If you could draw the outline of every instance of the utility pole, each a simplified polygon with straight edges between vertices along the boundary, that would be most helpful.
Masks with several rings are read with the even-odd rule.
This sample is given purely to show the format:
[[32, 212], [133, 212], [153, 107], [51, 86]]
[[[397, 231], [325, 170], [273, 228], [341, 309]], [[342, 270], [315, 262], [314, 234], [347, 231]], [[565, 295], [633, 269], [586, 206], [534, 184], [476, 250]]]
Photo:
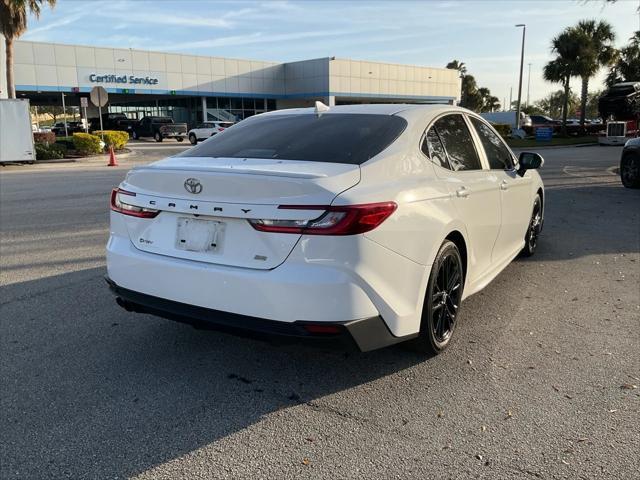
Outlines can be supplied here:
[[62, 101], [63, 115], [64, 124], [65, 132], [65, 137], [68, 137], [68, 132], [66, 116], [65, 96], [64, 92], [61, 92]]
[[521, 54], [520, 69], [519, 82], [517, 103], [516, 114], [516, 130], [520, 129], [520, 116], [521, 106], [522, 84], [523, 71], [524, 57], [525, 37], [526, 31], [526, 24], [517, 24], [516, 26], [517, 28], [521, 27], [523, 28], [522, 35], [522, 43]]
[[528, 63], [528, 77], [527, 96], [527, 100], [526, 104], [528, 108], [530, 105], [530, 90], [531, 70], [531, 63]]
[[513, 87], [511, 85], [510, 89], [509, 104], [509, 111], [511, 110], [513, 101], [512, 98], [513, 91]]

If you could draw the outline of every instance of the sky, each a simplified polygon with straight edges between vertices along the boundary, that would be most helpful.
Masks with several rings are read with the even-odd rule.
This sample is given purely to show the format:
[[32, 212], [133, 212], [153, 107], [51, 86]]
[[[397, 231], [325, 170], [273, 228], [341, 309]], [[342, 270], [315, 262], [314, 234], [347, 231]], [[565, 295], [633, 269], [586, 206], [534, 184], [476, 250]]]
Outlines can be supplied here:
[[[480, 86], [488, 87], [501, 101], [508, 98], [512, 87], [514, 101], [517, 93], [522, 30], [514, 24], [527, 24], [526, 34], [523, 97], [526, 102], [529, 63], [531, 63], [530, 96], [531, 103], [560, 87], [542, 80], [543, 65], [551, 58], [550, 39], [566, 27], [584, 19], [602, 19], [612, 24], [617, 34], [617, 45], [622, 46], [640, 26], [639, 0], [619, 0], [612, 5], [600, 0], [407, 0], [264, 0], [246, 1], [110, 0], [59, 0], [53, 11], [45, 7], [39, 19], [30, 18], [28, 31], [22, 36], [25, 40], [140, 49], [283, 62], [331, 56], [361, 60], [443, 67], [452, 59], [463, 61]], [[594, 90], [602, 88], [604, 70], [591, 82]], [[579, 93], [579, 81], [575, 80], [571, 87]]]

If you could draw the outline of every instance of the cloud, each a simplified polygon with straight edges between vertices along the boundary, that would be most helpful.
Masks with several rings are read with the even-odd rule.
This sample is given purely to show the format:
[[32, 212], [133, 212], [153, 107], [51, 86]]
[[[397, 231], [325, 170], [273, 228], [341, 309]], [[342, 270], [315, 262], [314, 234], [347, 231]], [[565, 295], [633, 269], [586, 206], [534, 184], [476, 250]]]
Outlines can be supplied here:
[[26, 40], [35, 40], [36, 36], [37, 38], [43, 37], [42, 33], [43, 34], [52, 30], [72, 24], [83, 18], [86, 14], [82, 12], [78, 12], [78, 13], [67, 15], [63, 18], [49, 22], [37, 27], [29, 29], [23, 37]]
[[230, 46], [240, 46], [254, 44], [285, 42], [322, 37], [331, 38], [338, 36], [353, 35], [362, 32], [354, 31], [339, 30], [301, 31], [297, 32], [274, 34], [266, 34], [263, 32], [255, 32], [250, 34], [222, 37], [178, 43], [174, 43], [158, 46], [156, 49], [166, 51], [183, 51]]

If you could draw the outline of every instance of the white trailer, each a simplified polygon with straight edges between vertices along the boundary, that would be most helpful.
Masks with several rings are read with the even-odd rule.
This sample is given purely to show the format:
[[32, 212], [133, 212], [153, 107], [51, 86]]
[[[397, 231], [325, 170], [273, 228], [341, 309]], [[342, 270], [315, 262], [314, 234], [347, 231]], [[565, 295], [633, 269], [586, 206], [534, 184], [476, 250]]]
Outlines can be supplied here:
[[29, 105], [29, 101], [25, 99], [0, 99], [0, 163], [7, 162], [35, 162], [35, 154]]

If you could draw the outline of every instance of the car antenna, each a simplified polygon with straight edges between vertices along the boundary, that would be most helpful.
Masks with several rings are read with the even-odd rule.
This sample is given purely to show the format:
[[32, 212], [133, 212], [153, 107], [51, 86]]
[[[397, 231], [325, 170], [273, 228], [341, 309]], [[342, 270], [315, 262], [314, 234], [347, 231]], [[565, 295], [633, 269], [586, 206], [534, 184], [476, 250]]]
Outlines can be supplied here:
[[320, 101], [316, 101], [315, 104], [315, 112], [319, 119], [320, 118], [322, 114], [330, 110], [330, 107], [326, 105], [322, 102]]

